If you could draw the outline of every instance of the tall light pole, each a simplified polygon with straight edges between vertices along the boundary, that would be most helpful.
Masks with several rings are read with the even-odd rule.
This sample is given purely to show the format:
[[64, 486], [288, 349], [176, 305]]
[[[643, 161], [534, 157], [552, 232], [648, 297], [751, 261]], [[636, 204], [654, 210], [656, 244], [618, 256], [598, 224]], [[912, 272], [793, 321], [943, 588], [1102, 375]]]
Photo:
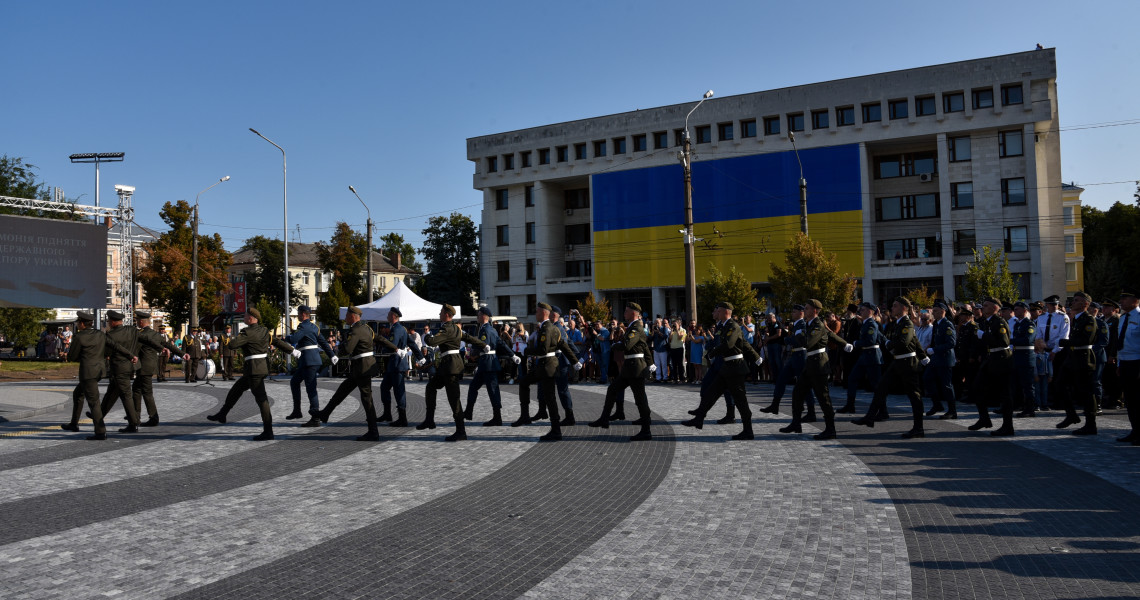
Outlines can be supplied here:
[[198, 238], [199, 213], [199, 199], [201, 194], [230, 179], [228, 175], [221, 178], [216, 182], [198, 193], [195, 200], [193, 222], [192, 257], [191, 292], [190, 325], [191, 328], [198, 326]]
[[791, 142], [799, 165], [800, 175], [799, 181], [800, 203], [800, 212], [801, 232], [808, 237], [807, 200], [807, 185], [806, 180], [803, 175], [803, 169], [798, 150], [795, 145], [794, 132], [789, 131], [789, 138]]
[[684, 190], [685, 212], [684, 232], [685, 242], [685, 286], [687, 319], [692, 320], [697, 319], [696, 310], [695, 258], [694, 243], [692, 199], [691, 174], [691, 144], [688, 123], [689, 118], [702, 103], [714, 95], [713, 90], [708, 90], [694, 108], [686, 115], [683, 139], [683, 149], [680, 158], [684, 172]]
[[[104, 162], [122, 162], [125, 157], [125, 153], [121, 152], [111, 152], [107, 153], [79, 153], [70, 155], [69, 158], [72, 163], [95, 163], [95, 206], [100, 207], [100, 164]], [[101, 328], [101, 319], [102, 309], [94, 306], [95, 328]], [[98, 217], [93, 217], [93, 222], [98, 223]]]
[[365, 208], [368, 216], [367, 221], [367, 265], [366, 286], [368, 289], [368, 302], [371, 303], [374, 299], [372, 283], [373, 260], [372, 257], [372, 221], [370, 215], [370, 209], [363, 201], [352, 185], [348, 185], [349, 189], [357, 198]]
[[288, 232], [287, 209], [287, 169], [286, 154], [283, 148], [253, 128], [248, 129], [281, 151], [283, 159], [283, 236], [284, 258], [284, 315], [285, 333], [289, 333], [291, 329], [290, 316], [290, 302], [289, 298], [290, 282], [290, 277], [288, 271]]

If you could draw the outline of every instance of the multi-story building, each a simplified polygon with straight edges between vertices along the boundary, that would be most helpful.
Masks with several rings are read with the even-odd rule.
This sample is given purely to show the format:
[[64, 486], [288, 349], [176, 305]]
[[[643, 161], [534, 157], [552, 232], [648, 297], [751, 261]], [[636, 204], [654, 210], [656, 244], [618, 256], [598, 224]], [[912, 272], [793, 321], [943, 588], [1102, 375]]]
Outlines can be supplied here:
[[[924, 284], [952, 298], [974, 247], [1004, 248], [1028, 298], [1062, 292], [1065, 284], [1055, 52], [1045, 49], [707, 100], [688, 120], [694, 151], [692, 181], [698, 281], [712, 264], [723, 270], [735, 266], [764, 290], [772, 263], [781, 264], [788, 239], [798, 231], [800, 162], [808, 189], [809, 234], [861, 281], [863, 299], [879, 301]], [[686, 117], [697, 101], [467, 139], [469, 159], [475, 164], [474, 187], [483, 192], [481, 252], [481, 299], [502, 314], [532, 314], [537, 298], [568, 304], [590, 292], [619, 304], [636, 299], [652, 313], [682, 312], [684, 303], [683, 172], [677, 158]]]
[[1083, 230], [1080, 195], [1085, 189], [1072, 183], [1062, 185], [1063, 204], [1062, 215], [1064, 235], [1065, 269], [1066, 291], [1067, 297], [1071, 297], [1073, 293], [1084, 289], [1084, 273]]

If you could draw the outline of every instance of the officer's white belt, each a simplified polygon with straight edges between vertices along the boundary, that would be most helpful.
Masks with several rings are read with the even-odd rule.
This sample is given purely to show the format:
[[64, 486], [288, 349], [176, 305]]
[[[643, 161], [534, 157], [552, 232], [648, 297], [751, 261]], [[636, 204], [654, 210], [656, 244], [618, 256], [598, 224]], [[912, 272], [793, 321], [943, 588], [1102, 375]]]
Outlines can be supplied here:
[[258, 354], [245, 356], [244, 359], [246, 361], [257, 359], [266, 358], [267, 354], [262, 353], [264, 354]]
[[878, 349], [880, 346], [876, 344], [876, 345], [867, 346], [860, 348], [863, 350], [874, 349]]
[[1071, 347], [1072, 349], [1077, 350], [1092, 350], [1094, 346], [1090, 345], [1088, 346], [1077, 346]]
[[999, 348], [994, 348], [988, 349], [988, 352], [991, 353], [1003, 352], [1010, 349], [1009, 347], [1003, 347]]
[[898, 355], [893, 355], [893, 358], [898, 359], [902, 359], [906, 358], [915, 357], [917, 353], [913, 352], [912, 352], [910, 353]]
[[826, 348], [820, 348], [822, 349], [818, 349], [807, 352], [806, 356], [812, 356], [820, 354], [826, 352]]
[[1014, 350], [1035, 350], [1034, 346], [1012, 346], [1013, 351]]
[[351, 359], [354, 360], [366, 357], [372, 356], [375, 354], [372, 352], [367, 352], [352, 356]]
[[640, 354], [631, 354], [625, 355], [625, 359], [627, 360], [632, 359], [644, 358], [644, 354], [642, 353], [638, 353]]
[[445, 351], [440, 354], [443, 356], [459, 354], [460, 351], [457, 349], [453, 350], [451, 350]]
[[543, 355], [539, 355], [538, 358], [550, 358], [555, 357], [557, 353], [556, 352], [552, 352]]
[[306, 346], [297, 348], [297, 350], [303, 351], [310, 350], [315, 350], [319, 349], [319, 345], [308, 345], [310, 346]]
[[728, 356], [724, 358], [725, 361], [729, 361], [734, 360], [743, 359], [743, 354], [735, 354], [737, 355]]
[[801, 352], [806, 351], [806, 348], [799, 347], [797, 348], [793, 348], [789, 351], [794, 352]]

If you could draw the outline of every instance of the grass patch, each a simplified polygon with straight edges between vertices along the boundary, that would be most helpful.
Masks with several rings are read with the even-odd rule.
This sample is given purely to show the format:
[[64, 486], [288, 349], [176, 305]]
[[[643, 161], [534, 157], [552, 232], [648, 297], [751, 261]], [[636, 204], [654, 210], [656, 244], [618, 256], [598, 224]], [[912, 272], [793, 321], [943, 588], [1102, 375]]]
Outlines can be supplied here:
[[70, 368], [75, 368], [78, 364], [58, 361], [30, 360], [23, 360], [9, 359], [3, 360], [0, 366], [0, 372], [52, 371], [54, 371]]

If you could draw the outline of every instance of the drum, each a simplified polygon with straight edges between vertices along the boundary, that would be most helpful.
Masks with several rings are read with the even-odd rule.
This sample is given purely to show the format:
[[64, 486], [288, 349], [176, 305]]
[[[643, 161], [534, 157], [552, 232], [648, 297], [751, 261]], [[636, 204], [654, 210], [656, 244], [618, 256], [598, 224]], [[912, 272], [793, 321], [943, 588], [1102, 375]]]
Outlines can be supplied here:
[[216, 374], [215, 363], [210, 359], [201, 359], [199, 362], [196, 372], [196, 377], [200, 380], [208, 381]]

